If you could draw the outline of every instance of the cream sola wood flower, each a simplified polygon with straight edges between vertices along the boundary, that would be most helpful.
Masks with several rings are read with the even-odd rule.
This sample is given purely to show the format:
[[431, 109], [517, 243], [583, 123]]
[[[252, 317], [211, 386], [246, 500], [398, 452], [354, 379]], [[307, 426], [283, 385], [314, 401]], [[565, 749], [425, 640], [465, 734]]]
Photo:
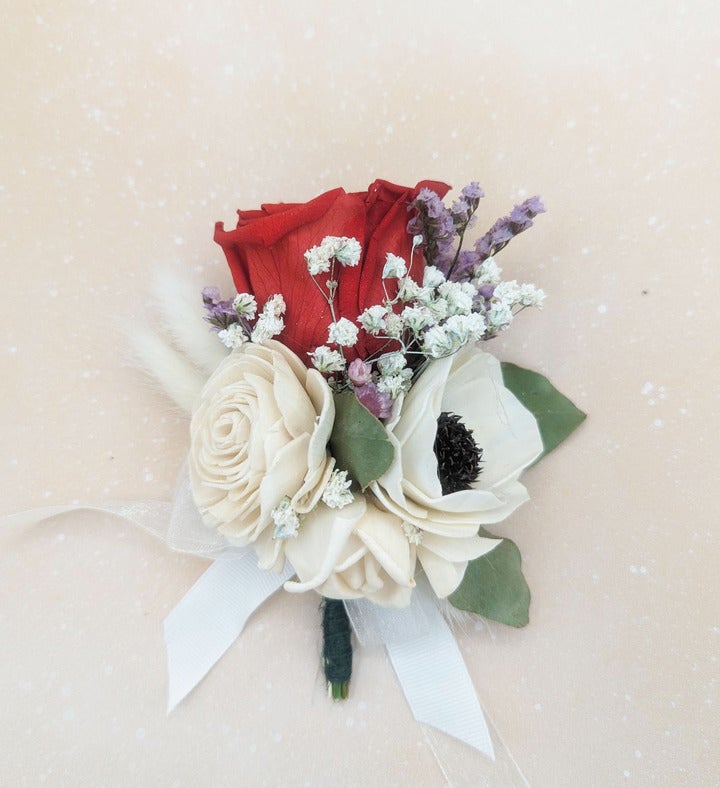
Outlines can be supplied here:
[[322, 503], [306, 516], [296, 538], [286, 541], [285, 554], [296, 571], [298, 580], [285, 583], [286, 591], [301, 592], [313, 589], [326, 597], [338, 599], [366, 598], [383, 606], [404, 607], [408, 605], [415, 582], [416, 553], [403, 531], [402, 518], [380, 509], [371, 497], [356, 493], [354, 502], [340, 509], [331, 509]]
[[[370, 488], [379, 505], [402, 520], [416, 545], [417, 557], [438, 597], [445, 597], [454, 591], [461, 582], [469, 561], [491, 551], [499, 542], [478, 535], [478, 527], [502, 521], [529, 497], [519, 480], [521, 472], [541, 454], [543, 446], [536, 419], [504, 385], [499, 361], [473, 344], [466, 346], [453, 356], [433, 361], [406, 395], [395, 417], [385, 426], [395, 450], [392, 466]], [[482, 471], [469, 488], [443, 495], [434, 448], [439, 417], [443, 413], [456, 414], [483, 453]]]
[[334, 407], [331, 391], [318, 371], [306, 367], [294, 354], [278, 341], [268, 340], [263, 345], [248, 343], [229, 354], [221, 363], [205, 385], [192, 416], [189, 467], [193, 496], [205, 523], [223, 533], [232, 544], [243, 545], [252, 544], [258, 554], [260, 567], [281, 567], [284, 539], [274, 539], [273, 512], [289, 505], [294, 513], [301, 516], [316, 506], [333, 471], [334, 462], [327, 448], [334, 418]]

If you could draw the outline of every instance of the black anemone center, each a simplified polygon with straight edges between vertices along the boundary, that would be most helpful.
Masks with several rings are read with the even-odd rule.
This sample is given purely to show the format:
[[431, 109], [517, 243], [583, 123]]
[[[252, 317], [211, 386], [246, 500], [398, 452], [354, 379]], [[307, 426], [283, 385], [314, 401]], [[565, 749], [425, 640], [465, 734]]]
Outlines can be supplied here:
[[472, 484], [479, 478], [483, 450], [478, 447], [470, 430], [463, 424], [458, 415], [443, 411], [437, 421], [437, 429], [434, 447], [438, 467], [437, 471], [442, 489], [442, 494], [446, 495], [457, 491], [470, 489]]

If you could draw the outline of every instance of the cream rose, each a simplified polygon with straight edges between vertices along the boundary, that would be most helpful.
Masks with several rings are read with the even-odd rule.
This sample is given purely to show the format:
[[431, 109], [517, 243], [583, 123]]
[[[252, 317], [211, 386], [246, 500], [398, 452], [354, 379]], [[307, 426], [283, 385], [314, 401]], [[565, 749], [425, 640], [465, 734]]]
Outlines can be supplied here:
[[[387, 472], [370, 487], [382, 507], [416, 529], [417, 557], [438, 597], [444, 597], [453, 592], [461, 582], [468, 562], [494, 548], [498, 541], [478, 536], [478, 526], [500, 522], [529, 497], [519, 480], [520, 473], [540, 455], [543, 447], [536, 419], [503, 384], [500, 363], [491, 355], [468, 344], [455, 355], [432, 362], [409, 391], [395, 416], [386, 426], [395, 450], [394, 460]], [[434, 450], [438, 418], [443, 411], [457, 414], [483, 452], [482, 472], [470, 489], [443, 495]]]
[[271, 340], [263, 344], [246, 343], [223, 360], [205, 386], [192, 417], [189, 467], [193, 498], [206, 524], [219, 530], [233, 543], [240, 546], [252, 543], [264, 569], [281, 565], [283, 540], [273, 538], [272, 510], [287, 496], [296, 512], [302, 515], [315, 507], [335, 465], [327, 446], [334, 419], [334, 406], [331, 391], [318, 371], [306, 368], [294, 353], [278, 342]]
[[353, 503], [340, 509], [330, 509], [322, 503], [304, 518], [297, 537], [287, 541], [284, 553], [296, 571], [298, 580], [285, 583], [286, 590], [296, 592], [314, 589], [326, 597], [345, 599], [364, 597], [384, 606], [403, 607], [409, 604], [411, 592], [415, 585], [414, 577], [416, 561], [415, 546], [409, 542], [402, 528], [403, 519], [377, 508], [370, 496], [356, 495]]

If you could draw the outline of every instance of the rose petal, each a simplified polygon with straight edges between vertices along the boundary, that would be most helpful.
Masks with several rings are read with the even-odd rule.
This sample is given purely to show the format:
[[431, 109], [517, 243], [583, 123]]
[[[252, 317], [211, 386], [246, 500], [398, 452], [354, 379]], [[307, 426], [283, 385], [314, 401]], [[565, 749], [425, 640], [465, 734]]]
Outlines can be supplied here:
[[[188, 464], [194, 499], [208, 527], [218, 528], [235, 544], [242, 545], [257, 541], [272, 522], [272, 511], [286, 495], [296, 504], [300, 513], [317, 502], [334, 466], [326, 446], [334, 417], [333, 401], [327, 385], [317, 372], [312, 375], [293, 353], [276, 341], [262, 345], [247, 344], [226, 357], [205, 387], [191, 422], [191, 447]], [[282, 562], [282, 543], [268, 545], [263, 537], [261, 562], [276, 566]], [[305, 389], [308, 380], [312, 381], [312, 393]], [[316, 412], [315, 403], [322, 409]]]
[[[260, 211], [239, 211], [237, 228], [226, 232], [222, 223], [216, 223], [215, 239], [223, 248], [238, 292], [251, 292], [260, 304], [276, 293], [282, 293], [287, 305], [285, 328], [279, 338], [305, 362], [307, 353], [325, 342], [330, 315], [329, 306], [308, 274], [303, 254], [328, 235], [354, 237], [364, 246], [359, 266], [342, 268], [336, 310], [340, 316], [354, 321], [366, 307], [382, 302], [384, 297], [381, 275], [386, 253], [391, 252], [409, 260], [413, 240], [407, 232], [407, 207], [423, 187], [434, 188], [442, 197], [450, 187], [438, 182], [424, 181], [411, 188], [379, 180], [371, 185], [367, 192], [347, 193], [340, 189], [329, 191], [304, 204], [265, 204]], [[359, 355], [365, 357], [383, 342], [362, 334], [355, 348], [347, 349], [348, 361]], [[410, 274], [416, 278], [422, 278], [423, 262], [418, 258]]]
[[319, 586], [326, 581], [333, 571], [348, 538], [365, 511], [365, 499], [357, 495], [355, 501], [342, 509], [331, 509], [321, 503], [311, 512], [306, 515], [297, 537], [287, 540], [285, 551], [287, 557], [297, 572], [298, 581], [287, 581], [284, 589], [294, 592], [305, 591]]
[[358, 537], [367, 547], [390, 577], [398, 584], [410, 587], [414, 587], [415, 556], [402, 529], [402, 519], [380, 510], [369, 501], [365, 514], [358, 524], [356, 531]]

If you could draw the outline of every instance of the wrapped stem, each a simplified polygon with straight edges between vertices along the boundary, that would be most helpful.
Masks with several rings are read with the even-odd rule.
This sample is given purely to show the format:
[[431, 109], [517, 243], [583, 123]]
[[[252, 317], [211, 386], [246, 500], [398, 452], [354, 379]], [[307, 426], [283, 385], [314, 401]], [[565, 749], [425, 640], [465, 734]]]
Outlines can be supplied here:
[[347, 699], [352, 668], [352, 650], [350, 622], [342, 600], [325, 598], [322, 605], [323, 653], [323, 663], [325, 675], [328, 682], [328, 693], [335, 700]]

